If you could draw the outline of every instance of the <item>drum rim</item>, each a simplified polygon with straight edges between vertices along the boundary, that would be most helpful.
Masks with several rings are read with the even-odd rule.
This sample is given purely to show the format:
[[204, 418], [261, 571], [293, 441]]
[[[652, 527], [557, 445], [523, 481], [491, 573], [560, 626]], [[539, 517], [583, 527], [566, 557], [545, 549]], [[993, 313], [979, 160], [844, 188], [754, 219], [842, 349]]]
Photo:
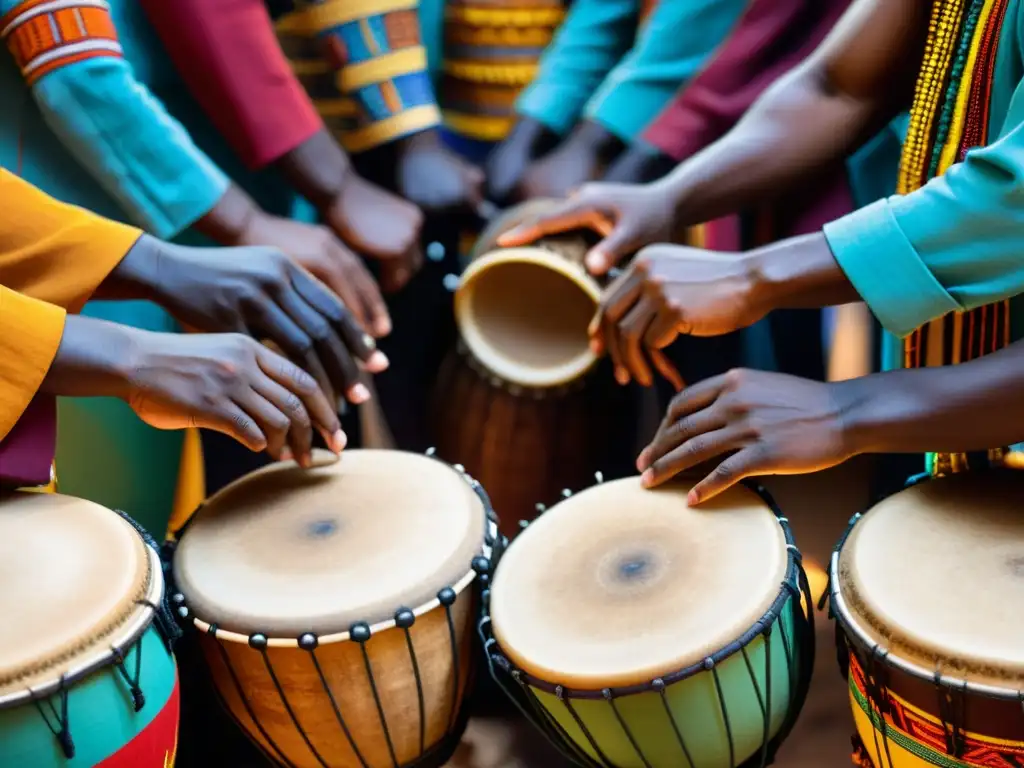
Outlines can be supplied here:
[[764, 614], [733, 642], [701, 661], [645, 682], [627, 686], [607, 687], [599, 690], [574, 688], [551, 682], [520, 669], [506, 656], [490, 628], [491, 620], [489, 600], [489, 590], [485, 591], [479, 627], [487, 658], [506, 673], [528, 685], [562, 699], [607, 700], [643, 693], [663, 691], [669, 687], [704, 672], [708, 672], [742, 652], [756, 639], [770, 634], [790, 601], [797, 601], [798, 623], [801, 615], [800, 600], [803, 595], [807, 600], [807, 614], [804, 618], [813, 631], [813, 606], [802, 562], [802, 554], [796, 545], [788, 519], [764, 487], [754, 482], [742, 481], [743, 485], [767, 504], [784, 534], [788, 561], [784, 578], [777, 595]]
[[[95, 672], [114, 663], [123, 652], [135, 645], [152, 626], [164, 597], [165, 587], [161, 559], [155, 548], [143, 539], [149, 566], [149, 583], [144, 600], [139, 603], [139, 611], [110, 636], [105, 644], [106, 650], [99, 651], [70, 667], [68, 671], [42, 684], [5, 694], [0, 694], [0, 711], [40, 700], [69, 687]], [[111, 511], [122, 519], [126, 525], [134, 527], [123, 513]], [[133, 535], [140, 536], [137, 530], [132, 530]]]
[[[850, 520], [846, 530], [834, 550], [830, 560], [828, 588], [826, 592], [833, 617], [848, 641], [852, 641], [863, 651], [882, 662], [914, 678], [931, 684], [996, 700], [1024, 701], [1024, 689], [1015, 689], [974, 682], [958, 676], [943, 673], [938, 663], [933, 671], [905, 658], [874, 640], [863, 625], [855, 618], [841, 591], [839, 572], [840, 556], [856, 526], [867, 513], [857, 513]], [[928, 475], [912, 478], [900, 493], [931, 479]]]
[[532, 265], [547, 268], [565, 277], [593, 301], [596, 309], [600, 302], [601, 291], [597, 281], [591, 278], [582, 266], [569, 261], [559, 254], [538, 245], [490, 250], [471, 262], [462, 272], [454, 297], [454, 314], [462, 342], [475, 360], [491, 374], [512, 386], [517, 386], [526, 389], [554, 389], [567, 386], [584, 377], [593, 370], [600, 358], [588, 348], [571, 361], [563, 364], [542, 375], [535, 375], [528, 381], [515, 381], [508, 370], [497, 370], [500, 366], [483, 360], [473, 340], [480, 335], [473, 326], [465, 325], [468, 297], [466, 291], [467, 281], [496, 265], [507, 262]]
[[[478, 579], [488, 583], [494, 551], [500, 551], [497, 518], [485, 489], [461, 464], [451, 464], [438, 457], [434, 448], [430, 448], [422, 454], [452, 469], [465, 481], [481, 502], [485, 519], [484, 536], [479, 554], [474, 557], [467, 572], [451, 586], [442, 587], [434, 598], [412, 609], [398, 608], [392, 618], [372, 624], [357, 621], [346, 631], [320, 635], [310, 632], [303, 633], [297, 637], [272, 637], [260, 632], [245, 634], [221, 629], [217, 625], [192, 614], [184, 594], [175, 588], [171, 601], [179, 618], [184, 621], [188, 619], [196, 630], [223, 642], [266, 648], [309, 649], [311, 640], [315, 647], [351, 641], [364, 643], [375, 635], [399, 627], [398, 615], [408, 610], [416, 620], [444, 605], [441, 594], [450, 589], [457, 598]], [[182, 528], [174, 534], [175, 544], [206, 503], [200, 505]], [[355, 639], [353, 634], [357, 629], [368, 634], [365, 639]], [[173, 565], [173, 545], [168, 548]]]

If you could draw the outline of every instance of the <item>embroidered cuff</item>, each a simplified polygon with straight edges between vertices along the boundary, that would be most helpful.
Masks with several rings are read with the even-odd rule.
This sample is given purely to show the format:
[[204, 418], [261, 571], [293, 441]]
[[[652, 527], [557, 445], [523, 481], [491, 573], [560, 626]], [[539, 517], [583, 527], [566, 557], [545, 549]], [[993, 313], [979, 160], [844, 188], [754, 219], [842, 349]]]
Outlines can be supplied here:
[[106, 57], [123, 58], [123, 52], [111, 17], [108, 3], [103, 0], [29, 0], [16, 6], [0, 19], [0, 39], [6, 43], [26, 81], [30, 86], [47, 73], [86, 59]]
[[320, 39], [330, 64], [336, 71], [335, 80], [341, 99], [327, 108], [340, 139], [347, 150], [357, 153], [441, 124], [441, 120], [427, 69], [426, 53], [421, 41], [416, 0], [325, 0], [312, 5], [308, 10], [312, 30]]

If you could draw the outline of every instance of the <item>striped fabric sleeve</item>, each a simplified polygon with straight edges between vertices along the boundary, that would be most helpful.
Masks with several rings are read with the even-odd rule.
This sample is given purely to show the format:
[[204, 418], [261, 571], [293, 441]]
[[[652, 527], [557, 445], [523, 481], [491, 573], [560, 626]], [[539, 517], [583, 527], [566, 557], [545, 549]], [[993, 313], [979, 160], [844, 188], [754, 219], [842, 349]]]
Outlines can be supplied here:
[[441, 118], [427, 68], [426, 53], [421, 40], [417, 0], [323, 0], [311, 4], [307, 10], [311, 32], [318, 37], [329, 64], [336, 72], [335, 79], [339, 92], [354, 105], [338, 136], [347, 150], [357, 153], [439, 125]]
[[9, 48], [48, 126], [64, 145], [137, 224], [161, 238], [172, 238], [208, 212], [228, 187], [228, 179], [192, 141], [185, 129], [167, 113], [162, 104], [138, 81], [124, 56], [106, 0], [0, 0], [0, 40]]

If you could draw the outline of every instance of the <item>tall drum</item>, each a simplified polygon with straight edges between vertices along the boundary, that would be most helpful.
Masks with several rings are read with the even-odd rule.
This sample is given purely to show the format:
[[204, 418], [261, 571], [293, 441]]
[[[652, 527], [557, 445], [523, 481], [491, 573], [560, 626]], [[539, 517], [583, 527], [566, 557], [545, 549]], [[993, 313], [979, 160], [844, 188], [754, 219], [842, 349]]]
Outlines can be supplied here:
[[232, 716], [275, 764], [305, 768], [439, 767], [451, 756], [465, 723], [464, 699], [473, 666], [477, 576], [488, 571], [491, 545], [497, 534], [483, 489], [461, 471], [430, 457], [392, 451], [351, 450], [336, 461], [305, 471], [290, 462], [271, 465], [228, 486], [208, 501], [185, 530], [174, 553], [175, 601], [198, 630], [213, 681]]
[[927, 480], [890, 497], [854, 521], [831, 562], [831, 605], [839, 628], [840, 656], [847, 678], [856, 729], [854, 763], [865, 768], [917, 768], [921, 766], [1024, 766], [1024, 624], [1019, 607], [1024, 606], [1024, 516], [1021, 512], [1024, 477], [1009, 472], [988, 472]]
[[653, 491], [643, 490], [635, 477], [599, 485], [558, 504], [535, 521], [510, 546], [498, 562], [480, 630], [495, 677], [556, 746], [579, 765], [609, 768], [730, 768], [767, 765], [798, 714], [806, 694], [813, 661], [814, 637], [808, 590], [788, 527], [768, 498], [741, 486], [694, 510], [685, 503], [689, 486], [668, 485]]
[[599, 415], [605, 388], [588, 376], [598, 361], [589, 347], [587, 328], [596, 311], [601, 289], [581, 264], [589, 243], [584, 233], [546, 238], [529, 247], [497, 249], [497, 236], [555, 203], [548, 200], [535, 200], [510, 210], [489, 225], [474, 248], [455, 294], [455, 311], [460, 340], [442, 367], [435, 396], [439, 455], [462, 462], [488, 489], [506, 535], [514, 536], [519, 520], [533, 518], [536, 503], [553, 501], [564, 487], [579, 487], [602, 458], [607, 427]]
[[66, 496], [17, 493], [0, 496], [0, 667], [0, 765], [12, 768], [164, 768], [174, 765], [179, 719], [179, 693], [176, 668], [166, 641], [175, 628], [162, 607], [164, 583], [157, 551], [128, 520], [96, 504]]

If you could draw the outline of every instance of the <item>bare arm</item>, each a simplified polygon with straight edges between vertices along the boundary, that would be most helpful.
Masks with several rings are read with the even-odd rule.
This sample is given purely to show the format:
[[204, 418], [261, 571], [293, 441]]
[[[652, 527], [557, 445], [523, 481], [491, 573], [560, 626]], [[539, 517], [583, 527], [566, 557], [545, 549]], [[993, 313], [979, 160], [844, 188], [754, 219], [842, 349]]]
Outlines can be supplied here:
[[710, 220], [745, 207], [812, 173], [844, 158], [910, 104], [927, 31], [931, 3], [924, 0], [857, 0], [814, 54], [808, 60], [769, 88], [731, 132], [680, 166], [660, 183], [677, 203], [679, 224], [691, 224]]

